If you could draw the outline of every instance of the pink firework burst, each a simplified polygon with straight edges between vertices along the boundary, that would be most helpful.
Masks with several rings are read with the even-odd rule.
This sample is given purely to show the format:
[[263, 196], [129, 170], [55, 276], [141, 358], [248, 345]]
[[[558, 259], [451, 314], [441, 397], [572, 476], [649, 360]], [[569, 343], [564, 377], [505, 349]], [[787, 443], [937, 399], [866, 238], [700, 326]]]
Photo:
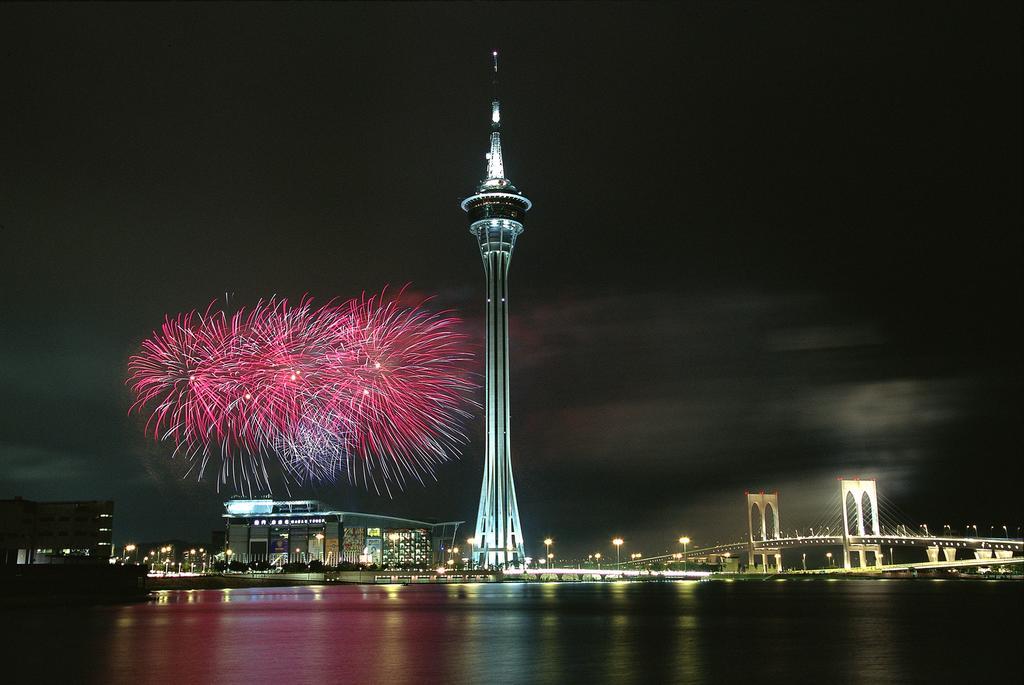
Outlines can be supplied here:
[[247, 490], [269, 488], [268, 463], [278, 462], [286, 479], [332, 481], [340, 474], [377, 490], [403, 487], [410, 477], [420, 482], [441, 463], [455, 457], [467, 440], [462, 428], [474, 405], [468, 365], [472, 358], [458, 319], [445, 312], [431, 312], [421, 302], [411, 306], [400, 303], [401, 291], [394, 299], [383, 294], [314, 306], [308, 298], [294, 304], [273, 298], [230, 314], [214, 307], [166, 318], [162, 328], [142, 343], [141, 351], [130, 358], [128, 382], [136, 397], [132, 409], [147, 414], [146, 432], [171, 443], [197, 465], [201, 477], [212, 457], [220, 460], [219, 482], [231, 481]]

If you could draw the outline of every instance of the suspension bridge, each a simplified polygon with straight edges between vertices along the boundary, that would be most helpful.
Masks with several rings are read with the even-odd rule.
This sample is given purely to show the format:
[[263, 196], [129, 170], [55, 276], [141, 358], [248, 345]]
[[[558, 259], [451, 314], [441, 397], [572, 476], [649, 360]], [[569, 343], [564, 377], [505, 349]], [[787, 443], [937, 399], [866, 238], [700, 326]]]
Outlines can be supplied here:
[[[839, 478], [839, 496], [814, 525], [787, 533], [781, 522], [778, 492], [746, 493], [747, 538], [740, 541], [693, 549], [679, 553], [633, 559], [621, 565], [635, 566], [669, 562], [683, 558], [729, 557], [746, 558], [748, 568], [782, 572], [782, 551], [803, 548], [842, 547], [842, 556], [834, 570], [935, 568], [1024, 563], [1024, 538], [1009, 538], [1009, 529], [1003, 526], [1004, 536], [979, 536], [977, 527], [973, 525], [974, 535], [956, 536], [948, 525], [941, 534], [933, 534], [926, 525], [911, 525], [907, 517], [889, 500], [880, 498], [875, 480]], [[926, 560], [912, 563], [893, 564], [894, 550], [907, 548], [923, 549]]]

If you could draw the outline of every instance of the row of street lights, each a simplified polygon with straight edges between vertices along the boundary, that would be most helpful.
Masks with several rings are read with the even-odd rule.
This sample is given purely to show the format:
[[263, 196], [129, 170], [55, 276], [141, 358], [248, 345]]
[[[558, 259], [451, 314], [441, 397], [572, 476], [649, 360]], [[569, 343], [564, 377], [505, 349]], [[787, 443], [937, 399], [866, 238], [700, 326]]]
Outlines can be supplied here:
[[[686, 567], [687, 551], [687, 547], [691, 540], [688, 536], [683, 536], [678, 539], [678, 543], [683, 547], [682, 553], [673, 555], [676, 559], [682, 559], [684, 571]], [[625, 542], [623, 538], [617, 536], [610, 541], [615, 546], [616, 552], [616, 566], [621, 566], [620, 549]], [[602, 557], [601, 552], [597, 552], [588, 556], [588, 560], [596, 561], [600, 571], [600, 561]], [[630, 555], [630, 560], [634, 562], [642, 558], [642, 553], [637, 552]]]
[[[677, 539], [682, 548], [682, 553], [673, 555], [676, 559], [681, 559], [685, 570], [687, 562], [688, 546], [691, 542], [690, 538], [684, 535]], [[548, 537], [543, 540], [545, 547], [545, 558], [538, 560], [538, 564], [546, 564], [550, 566], [553, 562], [554, 555], [551, 551], [554, 540]], [[616, 551], [616, 566], [621, 566], [621, 547], [626, 543], [622, 537], [616, 536], [611, 541]], [[589, 561], [597, 563], [599, 570], [602, 557], [601, 552], [596, 552], [587, 556]], [[454, 555], [458, 553], [458, 547], [453, 547], [447, 551], [451, 558], [446, 562], [449, 567], [455, 564]], [[469, 548], [471, 561], [475, 548], [475, 538], [467, 538], [466, 543]], [[642, 553], [637, 552], [630, 555], [630, 560], [634, 562], [642, 559]]]
[[[553, 563], [554, 555], [551, 551], [551, 547], [554, 543], [553, 538], [547, 537], [543, 540], [545, 547], [545, 558], [538, 560], [538, 564], [546, 564], [550, 566]], [[472, 566], [473, 553], [475, 549], [475, 538], [467, 538], [466, 543], [469, 548], [469, 556], [468, 561]], [[449, 550], [449, 554], [458, 554], [458, 547], [454, 547]], [[451, 566], [454, 562], [450, 559], [447, 564]]]
[[[173, 562], [171, 556], [174, 551], [173, 545], [165, 545], [156, 550], [152, 550], [142, 558], [142, 564], [163, 565], [166, 573], [172, 563], [176, 563], [178, 572], [182, 570], [183, 563], [194, 573], [197, 562], [201, 565], [202, 573], [207, 570], [208, 561], [206, 548], [193, 548], [183, 551], [184, 562]], [[123, 553], [120, 558], [122, 563], [138, 563], [138, 546], [132, 542], [123, 546]]]

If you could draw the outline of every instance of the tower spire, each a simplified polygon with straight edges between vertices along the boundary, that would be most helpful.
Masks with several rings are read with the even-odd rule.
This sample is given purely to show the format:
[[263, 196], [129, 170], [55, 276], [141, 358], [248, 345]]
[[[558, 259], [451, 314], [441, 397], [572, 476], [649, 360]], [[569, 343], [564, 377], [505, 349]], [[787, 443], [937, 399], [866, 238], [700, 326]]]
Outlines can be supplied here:
[[[496, 102], [499, 100], [498, 91], [498, 50], [492, 51], [493, 63], [492, 88], [493, 93], [492, 102]], [[496, 124], [498, 122], [492, 122]]]
[[490, 188], [499, 188], [512, 185], [505, 177], [500, 136], [501, 119], [500, 112], [500, 101], [498, 95], [498, 51], [492, 51], [493, 67], [492, 85], [493, 89], [493, 96], [491, 106], [491, 126], [490, 149], [486, 156], [487, 162], [486, 177], [479, 190]]

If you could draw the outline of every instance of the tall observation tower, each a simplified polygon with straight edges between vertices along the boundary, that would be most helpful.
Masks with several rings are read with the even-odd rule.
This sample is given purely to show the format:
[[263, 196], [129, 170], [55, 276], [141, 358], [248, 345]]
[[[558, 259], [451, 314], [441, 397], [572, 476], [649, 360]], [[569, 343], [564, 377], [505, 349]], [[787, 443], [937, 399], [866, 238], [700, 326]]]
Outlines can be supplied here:
[[486, 343], [485, 410], [486, 434], [483, 480], [473, 549], [474, 563], [479, 566], [504, 567], [523, 565], [525, 557], [522, 531], [512, 471], [509, 422], [509, 360], [508, 271], [516, 238], [523, 230], [523, 220], [532, 203], [506, 178], [502, 158], [500, 105], [497, 92], [498, 57], [496, 52], [492, 54], [494, 94], [491, 106], [491, 132], [485, 179], [476, 187], [476, 192], [460, 204], [468, 216], [469, 229], [478, 241], [486, 279]]

